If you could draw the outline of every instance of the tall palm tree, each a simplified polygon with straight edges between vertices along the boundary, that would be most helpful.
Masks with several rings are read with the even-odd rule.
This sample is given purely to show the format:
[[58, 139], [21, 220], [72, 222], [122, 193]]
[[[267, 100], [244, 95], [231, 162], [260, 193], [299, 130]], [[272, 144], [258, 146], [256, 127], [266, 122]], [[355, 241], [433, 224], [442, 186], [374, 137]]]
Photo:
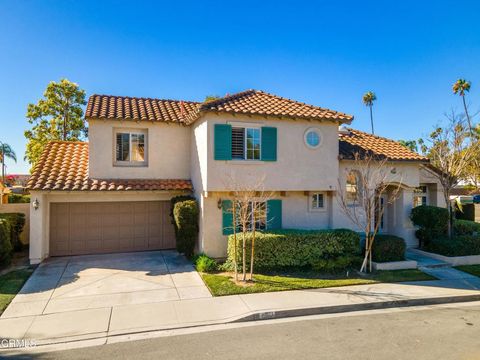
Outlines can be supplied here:
[[2, 170], [2, 182], [5, 183], [5, 158], [9, 158], [16, 162], [17, 160], [16, 155], [14, 151], [10, 145], [2, 142], [0, 142], [0, 158]]
[[372, 134], [374, 134], [373, 114], [372, 107], [373, 109], [373, 102], [377, 100], [375, 93], [371, 91], [368, 91], [368, 92], [364, 94], [362, 99], [364, 104], [370, 108], [370, 112], [371, 126]]
[[464, 79], [458, 79], [454, 84], [452, 88], [454, 93], [460, 95], [462, 98], [464, 108], [468, 123], [470, 133], [471, 137], [473, 135], [473, 131], [470, 117], [468, 111], [465, 98], [465, 93], [470, 91], [471, 83], [468, 81]]

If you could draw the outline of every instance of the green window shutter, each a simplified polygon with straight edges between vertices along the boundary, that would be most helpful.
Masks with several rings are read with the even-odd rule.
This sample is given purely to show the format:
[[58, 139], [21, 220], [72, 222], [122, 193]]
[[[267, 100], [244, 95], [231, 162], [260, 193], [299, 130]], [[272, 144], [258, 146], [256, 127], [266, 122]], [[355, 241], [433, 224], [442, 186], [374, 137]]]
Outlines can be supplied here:
[[232, 205], [232, 201], [230, 200], [222, 200], [222, 234], [224, 235], [228, 235], [233, 234], [233, 218]]
[[261, 134], [261, 156], [263, 161], [277, 161], [277, 128], [273, 127], [262, 127]]
[[232, 160], [232, 129], [231, 125], [227, 124], [214, 124], [214, 160]]
[[267, 229], [281, 229], [282, 227], [282, 200], [275, 199], [273, 200], [268, 200], [267, 203]]

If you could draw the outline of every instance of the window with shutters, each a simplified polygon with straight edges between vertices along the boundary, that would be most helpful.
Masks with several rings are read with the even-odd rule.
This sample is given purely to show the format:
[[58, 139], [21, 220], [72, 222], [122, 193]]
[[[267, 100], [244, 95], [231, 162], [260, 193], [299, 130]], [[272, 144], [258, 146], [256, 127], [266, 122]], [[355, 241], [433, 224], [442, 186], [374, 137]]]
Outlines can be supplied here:
[[232, 127], [232, 160], [261, 160], [261, 128], [256, 128]]
[[114, 164], [121, 166], [143, 166], [147, 164], [146, 144], [147, 136], [147, 130], [133, 131], [129, 131], [122, 129], [117, 129], [115, 132], [115, 147], [114, 154], [115, 152]]

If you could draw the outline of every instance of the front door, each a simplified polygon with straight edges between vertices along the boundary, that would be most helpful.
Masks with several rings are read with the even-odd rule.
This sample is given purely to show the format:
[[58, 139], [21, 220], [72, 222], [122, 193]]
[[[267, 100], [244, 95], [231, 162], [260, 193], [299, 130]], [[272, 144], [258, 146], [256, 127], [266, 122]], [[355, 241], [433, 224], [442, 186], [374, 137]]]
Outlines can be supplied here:
[[378, 232], [381, 233], [386, 233], [387, 231], [387, 195], [381, 195], [377, 200], [376, 212], [375, 217], [375, 225], [379, 224], [378, 225]]

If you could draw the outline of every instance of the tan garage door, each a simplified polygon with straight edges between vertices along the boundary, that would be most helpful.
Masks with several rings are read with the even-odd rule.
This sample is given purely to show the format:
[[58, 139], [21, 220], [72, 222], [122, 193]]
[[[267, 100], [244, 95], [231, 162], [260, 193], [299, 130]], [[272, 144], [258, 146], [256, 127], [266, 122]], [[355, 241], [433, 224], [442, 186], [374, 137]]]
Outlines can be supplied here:
[[56, 256], [105, 253], [166, 249], [175, 248], [175, 240], [174, 231], [169, 215], [170, 201], [144, 201], [142, 202], [105, 202], [83, 203], [51, 203], [50, 226], [50, 256]]

